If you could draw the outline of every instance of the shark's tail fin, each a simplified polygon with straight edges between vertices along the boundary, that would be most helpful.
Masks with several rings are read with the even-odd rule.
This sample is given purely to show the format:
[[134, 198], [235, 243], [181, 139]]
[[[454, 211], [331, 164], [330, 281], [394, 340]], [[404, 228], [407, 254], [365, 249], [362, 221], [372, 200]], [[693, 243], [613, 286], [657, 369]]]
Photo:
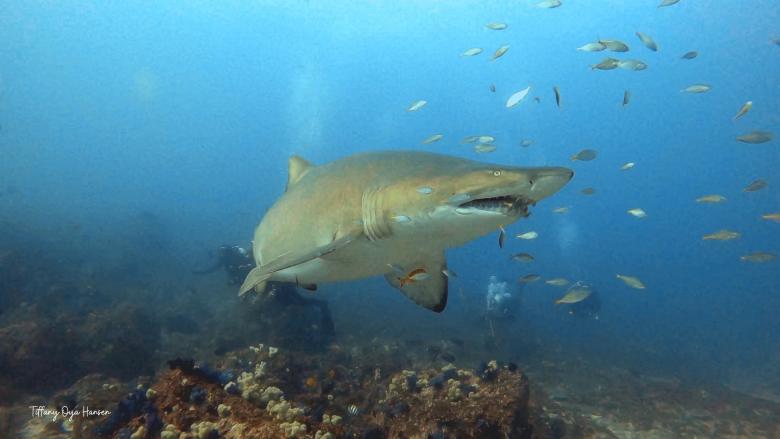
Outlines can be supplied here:
[[261, 293], [265, 291], [267, 281], [271, 276], [271, 274], [263, 272], [259, 267], [255, 267], [250, 271], [239, 290], [239, 297], [243, 296], [249, 291], [254, 289], [256, 292]]

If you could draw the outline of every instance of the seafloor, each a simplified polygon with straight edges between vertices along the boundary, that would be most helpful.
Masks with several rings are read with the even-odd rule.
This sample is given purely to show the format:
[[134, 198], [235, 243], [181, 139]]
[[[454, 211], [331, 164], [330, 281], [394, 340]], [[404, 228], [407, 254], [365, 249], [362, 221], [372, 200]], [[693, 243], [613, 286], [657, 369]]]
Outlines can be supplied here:
[[[8, 244], [0, 253], [0, 438], [320, 438], [780, 438], [780, 404], [713, 384], [649, 376], [540, 345], [508, 355], [482, 339], [367, 337], [339, 333], [333, 338], [322, 337], [316, 325], [297, 328], [283, 325], [309, 319], [301, 309], [290, 313], [258, 304], [237, 304], [219, 311], [198, 305], [198, 291], [183, 292], [161, 301], [159, 286], [133, 284], [132, 279], [147, 278], [143, 267], [129, 273], [124, 265], [114, 273], [74, 267], [43, 252], [22, 250]], [[83, 412], [86, 406], [94, 412], [65, 416], [63, 407]], [[121, 272], [128, 281], [119, 282]]]

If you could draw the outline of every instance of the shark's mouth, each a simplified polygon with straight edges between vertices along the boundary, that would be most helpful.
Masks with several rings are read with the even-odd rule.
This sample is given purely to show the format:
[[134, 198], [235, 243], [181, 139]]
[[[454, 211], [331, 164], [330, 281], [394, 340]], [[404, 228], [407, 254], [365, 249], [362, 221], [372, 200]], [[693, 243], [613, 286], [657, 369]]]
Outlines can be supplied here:
[[532, 200], [521, 197], [507, 195], [494, 197], [474, 199], [459, 205], [458, 210], [461, 213], [472, 213], [473, 209], [515, 216], [528, 216], [528, 206], [535, 204]]

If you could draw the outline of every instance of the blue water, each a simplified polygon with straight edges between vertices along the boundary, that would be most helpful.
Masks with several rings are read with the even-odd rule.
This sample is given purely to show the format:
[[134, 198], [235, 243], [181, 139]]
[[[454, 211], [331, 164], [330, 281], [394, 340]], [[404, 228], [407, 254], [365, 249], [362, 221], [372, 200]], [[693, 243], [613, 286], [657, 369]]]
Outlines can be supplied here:
[[[154, 254], [150, 246], [128, 257], [156, 260], [151, 273], [170, 289], [159, 300], [194, 285], [214, 285], [213, 300], [235, 301], [234, 290], [217, 281], [194, 278], [188, 270], [207, 263], [207, 251], [225, 243], [248, 245], [257, 221], [285, 188], [288, 157], [294, 153], [320, 164], [362, 151], [404, 149], [433, 151], [503, 164], [572, 166], [577, 176], [563, 191], [535, 207], [531, 216], [509, 227], [510, 236], [533, 229], [540, 233], [536, 241], [511, 240], [500, 250], [494, 234], [448, 252], [449, 265], [459, 276], [451, 281], [449, 308], [440, 316], [417, 308], [379, 279], [323, 286], [320, 294], [331, 301], [339, 328], [360, 328], [367, 315], [384, 314], [372, 330], [391, 337], [431, 331], [484, 333], [484, 324], [468, 316], [481, 313], [488, 276], [496, 275], [512, 284], [525, 273], [593, 282], [603, 302], [599, 320], [573, 320], [552, 304], [564, 291], [537, 281], [523, 290], [523, 317], [545, 344], [676, 374], [700, 374], [722, 381], [738, 371], [761, 371], [780, 357], [780, 261], [750, 265], [738, 257], [757, 250], [780, 253], [780, 225], [759, 218], [780, 209], [778, 139], [757, 146], [738, 143], [733, 138], [753, 130], [780, 131], [780, 48], [769, 40], [780, 36], [780, 7], [774, 0], [701, 2], [684, 0], [672, 7], [657, 9], [655, 1], [565, 1], [562, 7], [550, 10], [533, 8], [534, 1], [307, 2], [1, 2], [0, 11], [0, 221], [14, 226], [17, 241], [42, 242], [62, 259], [76, 258], [100, 273], [133, 243], [131, 220], [146, 211], [164, 226], [165, 253]], [[593, 71], [589, 67], [607, 56], [641, 59], [650, 66], [646, 71]], [[628, 54], [577, 52], [575, 48], [599, 38], [621, 39], [632, 48]], [[495, 135], [498, 151], [480, 156], [459, 140], [474, 133]], [[741, 239], [726, 242], [702, 241], [701, 236], [722, 229], [739, 230]], [[511, 110], [503, 107], [508, 95], [531, 84], [531, 96]], [[648, 289], [632, 290], [614, 277], [618, 273], [639, 276]], [[633, 33], [639, 30], [652, 36], [661, 48], [656, 54], [643, 47]], [[593, 162], [570, 162], [569, 157], [585, 147], [599, 151]], [[723, 205], [699, 205], [694, 199], [715, 192], [729, 198]], [[713, 85], [712, 92], [699, 95], [680, 93], [681, 88], [701, 82]], [[531, 265], [510, 261], [508, 256], [523, 250], [537, 257]], [[753, 194], [741, 189], [759, 177], [769, 182], [768, 188]], [[731, 119], [745, 101], [754, 100], [753, 110], [737, 122]], [[429, 105], [412, 114], [404, 110], [416, 99], [426, 99]], [[503, 43], [512, 46], [502, 58], [490, 62], [491, 53]], [[427, 146], [419, 143], [433, 133], [444, 133], [444, 140]], [[483, 54], [469, 58], [458, 55], [470, 47], [484, 47]], [[504, 31], [487, 30], [483, 25], [496, 21], [510, 24]], [[648, 218], [632, 218], [625, 210], [641, 206]], [[552, 86], [561, 88], [562, 109], [555, 107]], [[620, 104], [625, 89], [631, 90], [632, 102], [623, 109]], [[679, 58], [690, 49], [700, 53], [693, 61]], [[578, 192], [589, 185], [598, 191], [588, 198]], [[638, 163], [633, 170], [618, 170], [628, 160]], [[552, 213], [559, 206], [571, 206], [568, 215]], [[535, 140], [528, 149], [518, 145], [525, 138]]]

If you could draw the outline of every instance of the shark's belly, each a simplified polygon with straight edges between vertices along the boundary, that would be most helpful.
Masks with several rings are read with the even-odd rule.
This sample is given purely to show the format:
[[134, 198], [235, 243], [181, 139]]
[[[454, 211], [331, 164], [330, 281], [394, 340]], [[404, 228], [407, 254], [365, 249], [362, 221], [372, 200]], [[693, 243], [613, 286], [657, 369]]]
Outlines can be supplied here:
[[416, 244], [397, 242], [374, 242], [363, 240], [325, 256], [275, 273], [271, 279], [280, 281], [293, 282], [301, 284], [313, 284], [351, 280], [383, 275], [394, 270], [393, 266], [403, 267], [420, 257], [420, 250]]

